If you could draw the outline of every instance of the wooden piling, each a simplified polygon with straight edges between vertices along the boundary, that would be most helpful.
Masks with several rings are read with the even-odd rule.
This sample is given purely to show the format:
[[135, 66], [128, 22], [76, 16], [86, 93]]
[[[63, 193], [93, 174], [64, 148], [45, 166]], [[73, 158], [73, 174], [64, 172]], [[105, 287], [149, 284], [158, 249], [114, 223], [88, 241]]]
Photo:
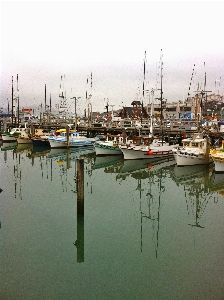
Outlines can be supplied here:
[[76, 183], [77, 185], [77, 239], [75, 245], [76, 243], [77, 251], [77, 262], [84, 262], [84, 159], [77, 159], [76, 163], [77, 165]]
[[69, 147], [69, 134], [70, 130], [69, 126], [66, 126], [66, 145], [68, 149]]

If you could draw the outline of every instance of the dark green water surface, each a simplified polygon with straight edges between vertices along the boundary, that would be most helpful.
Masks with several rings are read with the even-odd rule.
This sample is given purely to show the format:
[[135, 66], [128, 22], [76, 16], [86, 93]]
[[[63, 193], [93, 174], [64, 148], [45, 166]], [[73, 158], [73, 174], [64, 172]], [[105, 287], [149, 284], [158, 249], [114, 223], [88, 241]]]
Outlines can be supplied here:
[[[146, 161], [123, 161], [123, 157], [95, 157], [94, 151], [80, 152], [42, 150], [35, 152], [30, 149], [12, 149], [3, 146], [0, 153], [1, 174], [0, 215], [1, 227], [0, 231], [1, 249], [0, 273], [1, 275], [0, 300], [88, 300], [133, 300], [165, 299], [178, 300], [218, 300], [224, 299], [224, 174], [215, 174], [212, 166], [182, 167], [177, 168], [172, 160], [154, 164]], [[77, 171], [77, 158], [84, 161], [84, 190], [80, 189], [79, 177]], [[78, 199], [79, 191], [83, 192], [83, 199]]]

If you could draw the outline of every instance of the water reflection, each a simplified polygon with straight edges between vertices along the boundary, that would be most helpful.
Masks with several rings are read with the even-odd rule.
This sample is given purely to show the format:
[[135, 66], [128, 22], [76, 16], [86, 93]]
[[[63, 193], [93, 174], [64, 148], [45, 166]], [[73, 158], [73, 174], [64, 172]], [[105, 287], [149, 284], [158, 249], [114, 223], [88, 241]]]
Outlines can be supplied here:
[[220, 263], [223, 257], [223, 229], [224, 189], [223, 174], [214, 174], [213, 166], [205, 167], [177, 168], [172, 160], [149, 163], [144, 161], [124, 161], [122, 157], [103, 157], [98, 159], [93, 151], [85, 149], [67, 150], [35, 151], [31, 148], [22, 147], [14, 149], [2, 150], [0, 154], [2, 177], [1, 209], [2, 269], [2, 285], [5, 298], [16, 299], [19, 293], [23, 299], [29, 299], [31, 290], [35, 299], [58, 299], [62, 297], [71, 299], [100, 299], [111, 299], [110, 295], [117, 299], [147, 299], [150, 293], [152, 299], [190, 299], [198, 295], [198, 299], [221, 299], [222, 271]]
[[209, 201], [213, 200], [214, 202], [218, 202], [218, 194], [214, 194], [215, 190], [222, 194], [222, 190], [224, 190], [224, 178], [219, 177], [221, 181], [218, 185], [214, 178], [218, 179], [215, 173], [213, 163], [208, 165], [198, 165], [193, 167], [187, 166], [175, 166], [171, 171], [171, 175], [177, 186], [184, 186], [185, 196], [189, 218], [191, 219], [189, 225], [201, 228], [205, 227], [199, 224]]
[[[110, 156], [95, 156], [94, 148], [90, 147], [67, 149], [48, 149], [38, 147], [34, 149], [31, 145], [22, 144], [14, 146], [12, 142], [1, 146], [1, 151], [3, 151], [4, 161], [7, 162], [7, 151], [13, 151], [14, 171], [14, 177], [19, 179], [21, 172], [19, 168], [22, 154], [23, 159], [27, 158], [31, 160], [31, 165], [34, 165], [37, 158], [37, 164], [43, 172], [42, 175], [47, 173], [49, 168], [48, 163], [51, 163], [50, 168], [51, 176], [46, 176], [52, 181], [53, 179], [53, 168], [55, 173], [59, 169], [52, 167], [56, 164], [62, 171], [62, 176], [65, 175], [67, 169], [73, 169], [76, 174], [76, 159], [85, 158], [85, 167], [88, 174], [91, 177], [96, 169], [103, 169], [105, 174], [116, 174], [115, 180], [119, 182], [127, 180], [129, 176], [137, 180], [137, 190], [141, 191], [141, 180], [149, 178], [149, 187], [156, 182], [152, 181], [154, 177], [161, 179], [169, 175], [178, 187], [180, 186], [184, 186], [185, 194], [190, 196], [196, 193], [204, 197], [205, 194], [209, 194], [213, 195], [215, 191], [222, 193], [224, 181], [223, 174], [215, 173], [213, 163], [208, 166], [201, 165], [193, 166], [177, 167], [174, 160], [171, 158], [167, 158], [160, 161], [150, 162], [147, 160], [123, 160], [122, 155]], [[161, 184], [161, 192], [165, 192], [163, 184]], [[68, 177], [64, 176], [64, 181], [68, 180]], [[141, 200], [141, 192], [139, 196]]]
[[[134, 195], [135, 201], [139, 208], [140, 246], [140, 251], [143, 252], [144, 241], [151, 235], [150, 239], [154, 247], [155, 256], [158, 257], [160, 223], [162, 204], [165, 200], [168, 186], [166, 180], [171, 179], [178, 188], [183, 187], [189, 221], [188, 225], [193, 227], [204, 228], [202, 218], [210, 200], [216, 203], [218, 200], [218, 195], [224, 195], [224, 185], [223, 174], [215, 173], [213, 165], [206, 166], [182, 167], [176, 167], [174, 159], [168, 158], [159, 161], [151, 162], [147, 160], [123, 160], [123, 156], [96, 156], [93, 147], [72, 149], [52, 149], [40, 148], [34, 149], [29, 145], [22, 145], [16, 146], [11, 145], [8, 147], [2, 147], [5, 162], [7, 162], [7, 151], [12, 152], [13, 179], [14, 181], [14, 197], [22, 200], [24, 191], [22, 182], [23, 172], [27, 166], [27, 162], [31, 161], [31, 167], [35, 165], [41, 172], [37, 172], [37, 180], [39, 175], [46, 180], [52, 181], [56, 180], [57, 184], [61, 185], [63, 193], [71, 192], [76, 195], [77, 205], [77, 237], [74, 244], [77, 248], [77, 262], [84, 262], [84, 202], [85, 186], [90, 186], [91, 195], [93, 192], [92, 185], [95, 172], [101, 169], [106, 176], [115, 175], [114, 180], [115, 190], [117, 184], [121, 185], [133, 179], [136, 184], [128, 192]], [[21, 159], [26, 163], [21, 165]]]

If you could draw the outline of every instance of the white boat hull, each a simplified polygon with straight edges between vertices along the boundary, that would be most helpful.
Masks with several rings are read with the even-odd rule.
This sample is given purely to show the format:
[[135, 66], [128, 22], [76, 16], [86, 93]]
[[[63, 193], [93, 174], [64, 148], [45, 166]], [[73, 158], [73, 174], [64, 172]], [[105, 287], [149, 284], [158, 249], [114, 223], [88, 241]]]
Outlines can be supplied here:
[[170, 146], [166, 146], [156, 147], [155, 149], [151, 149], [135, 147], [129, 147], [123, 146], [125, 147], [120, 147], [121, 150], [125, 159], [147, 159], [151, 160], [164, 157], [173, 156], [172, 149], [172, 147]]
[[7, 135], [2, 134], [2, 141], [4, 142], [8, 142], [6, 143], [11, 142], [16, 142], [17, 141], [15, 137], [13, 136], [8, 135], [6, 134]]
[[59, 148], [61, 149], [70, 147], [67, 145], [67, 142], [62, 141], [55, 139], [48, 139], [50, 144], [50, 147], [53, 148]]
[[122, 153], [121, 149], [117, 147], [107, 146], [103, 146], [95, 144], [94, 146], [96, 154], [97, 155], [122, 155]]
[[193, 155], [183, 154], [176, 152], [174, 155], [175, 161], [178, 167], [179, 166], [188, 166], [199, 165], [203, 165], [211, 162], [213, 161], [209, 158], [208, 162], [205, 155], [201, 155], [195, 156]]
[[220, 154], [217, 154], [211, 155], [211, 157], [215, 167], [215, 172], [224, 172], [224, 152]]
[[93, 144], [93, 142], [83, 141], [69, 141], [68, 145], [67, 142], [59, 140], [57, 140], [49, 139], [49, 141], [51, 148], [58, 148], [62, 149], [67, 148], [72, 148], [83, 147], [92, 146]]
[[45, 137], [49, 140], [51, 148], [62, 148], [60, 149], [67, 148], [72, 148], [89, 146], [93, 146], [96, 140], [94, 138], [78, 137], [70, 137], [68, 141], [67, 142], [67, 138], [59, 136], [57, 137], [53, 137], [49, 136], [51, 137]]
[[191, 138], [187, 138], [182, 140], [183, 146], [181, 147], [174, 147], [173, 150], [174, 157], [176, 162], [177, 166], [186, 166], [201, 165], [208, 164], [213, 161], [212, 160], [210, 156], [208, 156], [208, 143], [207, 138], [204, 138], [202, 133], [195, 133]]

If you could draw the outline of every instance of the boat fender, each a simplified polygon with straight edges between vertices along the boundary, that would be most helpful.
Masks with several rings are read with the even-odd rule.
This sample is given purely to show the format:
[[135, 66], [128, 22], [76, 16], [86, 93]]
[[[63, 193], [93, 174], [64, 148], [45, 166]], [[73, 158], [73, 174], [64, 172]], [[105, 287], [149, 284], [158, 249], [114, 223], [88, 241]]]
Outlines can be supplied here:
[[153, 155], [153, 150], [152, 152], [151, 150], [146, 153], [149, 155]]

